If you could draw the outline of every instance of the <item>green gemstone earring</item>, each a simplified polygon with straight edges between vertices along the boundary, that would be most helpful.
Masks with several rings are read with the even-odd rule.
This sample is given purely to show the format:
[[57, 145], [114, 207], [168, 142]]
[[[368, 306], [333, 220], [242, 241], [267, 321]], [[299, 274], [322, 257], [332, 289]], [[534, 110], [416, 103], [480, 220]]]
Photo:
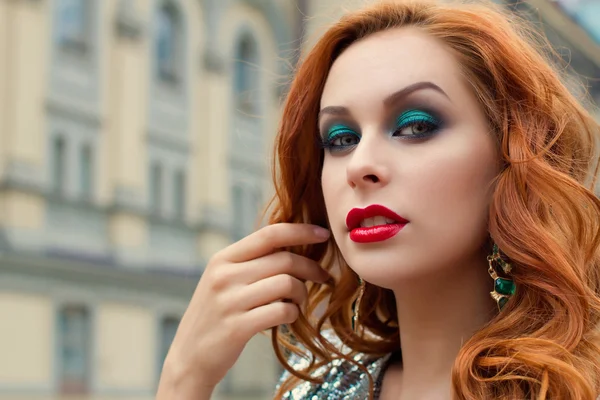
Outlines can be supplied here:
[[505, 275], [509, 276], [512, 269], [511, 264], [502, 259], [498, 246], [494, 243], [493, 247], [492, 254], [487, 257], [488, 263], [489, 265], [488, 272], [494, 281], [494, 291], [490, 292], [491, 297], [497, 302], [500, 311], [516, 291], [516, 286], [513, 280], [507, 278], [499, 277], [497, 272], [497, 268], [500, 268]]

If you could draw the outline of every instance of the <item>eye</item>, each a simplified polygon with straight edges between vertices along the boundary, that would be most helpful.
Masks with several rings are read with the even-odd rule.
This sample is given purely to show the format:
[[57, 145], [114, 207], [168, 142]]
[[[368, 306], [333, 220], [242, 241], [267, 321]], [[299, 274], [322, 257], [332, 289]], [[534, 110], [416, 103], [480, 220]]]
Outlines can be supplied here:
[[358, 144], [359, 138], [354, 134], [342, 134], [344, 135], [339, 135], [334, 138], [331, 142], [332, 145], [337, 146], [349, 146]]
[[440, 128], [441, 123], [436, 117], [424, 111], [418, 110], [410, 110], [403, 113], [397, 120], [397, 127], [392, 136], [403, 137], [413, 137], [420, 138], [425, 137], [434, 133]]
[[326, 138], [323, 138], [322, 146], [332, 151], [340, 151], [349, 148], [358, 144], [360, 140], [360, 136], [355, 131], [348, 127], [343, 125], [333, 125], [328, 131]]

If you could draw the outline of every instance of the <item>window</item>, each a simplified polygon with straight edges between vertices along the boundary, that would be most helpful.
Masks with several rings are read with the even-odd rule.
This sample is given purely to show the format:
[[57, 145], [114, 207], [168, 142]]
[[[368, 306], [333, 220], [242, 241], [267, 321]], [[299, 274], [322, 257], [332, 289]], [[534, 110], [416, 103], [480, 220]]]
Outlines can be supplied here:
[[186, 201], [186, 179], [184, 171], [176, 171], [174, 178], [174, 204], [173, 204], [176, 217], [179, 219], [185, 219]]
[[255, 230], [259, 221], [259, 213], [261, 210], [261, 195], [260, 191], [256, 187], [252, 187], [249, 191], [247, 199], [248, 210], [247, 214], [246, 225], [247, 226], [246, 230], [248, 234]]
[[151, 167], [150, 172], [150, 205], [151, 211], [155, 213], [160, 214], [162, 210], [163, 182], [163, 170], [162, 166], [158, 163], [154, 163]]
[[232, 189], [233, 225], [233, 240], [235, 241], [239, 240], [244, 237], [243, 216], [243, 189], [238, 185], [234, 185]]
[[260, 203], [260, 194], [249, 185], [234, 185], [232, 188], [233, 224], [233, 240], [239, 240], [253, 231], [257, 220]]
[[155, 44], [156, 48], [156, 58], [158, 79], [163, 82], [174, 84], [180, 79], [180, 72], [179, 68], [182, 62], [181, 51], [182, 46], [181, 19], [178, 12], [170, 2], [160, 8], [157, 16], [156, 27], [156, 40]]
[[60, 137], [53, 138], [51, 159], [52, 167], [52, 190], [57, 193], [63, 194], [65, 189], [66, 177], [66, 146], [64, 138]]
[[159, 371], [161, 371], [165, 360], [172, 342], [175, 336], [180, 321], [179, 318], [173, 317], [166, 317], [162, 319], [160, 327], [159, 360]]
[[600, 43], [600, 27], [599, 23], [600, 19], [600, 2], [588, 0], [584, 2], [583, 1], [576, 15], [579, 23], [583, 28], [587, 30], [590, 35], [596, 42]]
[[92, 0], [59, 0], [58, 8], [57, 31], [57, 35], [59, 44], [66, 49], [81, 52], [86, 52], [89, 39], [89, 7]]
[[258, 84], [257, 63], [257, 47], [253, 38], [249, 35], [244, 35], [238, 44], [234, 68], [234, 75], [235, 79], [234, 86], [239, 108], [243, 111], [256, 111], [256, 100]]
[[89, 389], [90, 367], [90, 319], [88, 311], [85, 307], [73, 305], [63, 307], [60, 311], [58, 316], [59, 338], [59, 353], [58, 357], [60, 362], [59, 368], [60, 390], [62, 394], [83, 394], [87, 393]]
[[591, 37], [596, 41], [600, 43], [600, 26], [598, 23], [600, 16], [600, 3], [596, 0], [554, 0], [569, 14], [570, 14], [581, 27], [588, 32]]
[[80, 186], [81, 196], [88, 199], [92, 198], [93, 192], [94, 174], [93, 159], [92, 150], [89, 145], [85, 145], [81, 148], [80, 157]]

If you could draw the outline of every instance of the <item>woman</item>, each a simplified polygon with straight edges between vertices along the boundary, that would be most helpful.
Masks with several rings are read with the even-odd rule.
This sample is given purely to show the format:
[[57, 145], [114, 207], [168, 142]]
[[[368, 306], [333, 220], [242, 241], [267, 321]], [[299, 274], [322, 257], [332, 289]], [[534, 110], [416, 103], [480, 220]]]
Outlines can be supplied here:
[[395, 1], [382, 3], [346, 16], [328, 30], [299, 67], [286, 102], [276, 145], [276, 191], [269, 225], [215, 255], [208, 264], [168, 355], [159, 390], [159, 398], [206, 399], [235, 361], [247, 341], [256, 333], [274, 326], [274, 349], [287, 371], [274, 397], [294, 399], [594, 399], [600, 393], [599, 292], [600, 201], [593, 194], [599, 127], [561, 81], [558, 73], [541, 53], [541, 42], [519, 22], [490, 5]]

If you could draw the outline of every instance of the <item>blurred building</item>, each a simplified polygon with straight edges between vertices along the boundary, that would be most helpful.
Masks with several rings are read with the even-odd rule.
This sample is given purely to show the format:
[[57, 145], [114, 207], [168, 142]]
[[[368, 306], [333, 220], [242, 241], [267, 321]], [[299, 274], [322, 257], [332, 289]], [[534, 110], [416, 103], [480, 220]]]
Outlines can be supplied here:
[[[511, 0], [503, 0], [513, 10], [523, 14], [540, 26], [555, 49], [562, 57], [568, 67], [567, 69], [575, 79], [582, 83], [581, 86], [596, 106], [589, 105], [591, 110], [600, 122], [600, 113], [597, 107], [600, 103], [600, 0], [527, 0], [523, 1]], [[577, 87], [572, 89], [578, 94]]]
[[596, 42], [600, 42], [600, 2], [596, 0], [553, 0], [556, 4], [564, 10], [567, 14], [573, 18], [575, 22], [589, 34]]
[[[255, 229], [257, 213], [271, 194], [269, 167], [272, 141], [280, 114], [280, 105], [301, 41], [308, 50], [320, 32], [343, 12], [367, 2], [359, 0], [0, 0], [0, 320], [0, 399], [115, 399], [153, 399], [162, 361], [205, 264], [214, 252]], [[589, 78], [600, 78], [600, 49], [593, 7], [578, 11], [587, 0], [527, 0], [507, 5], [543, 21], [552, 41], [560, 47], [576, 73]], [[268, 399], [279, 371], [267, 338], [258, 335], [219, 388], [218, 399]], [[590, 79], [586, 82], [593, 97], [600, 100], [600, 82]]]
[[[31, 398], [47, 399], [74, 394], [89, 398], [153, 398], [164, 356], [205, 264], [214, 252], [255, 229], [257, 213], [270, 194], [270, 146], [278, 121], [281, 98], [298, 42], [301, 1], [239, 0], [0, 0], [0, 320], [0, 399]], [[267, 339], [256, 338], [219, 390], [226, 396], [257, 394], [263, 399], [265, 386], [271, 389], [278, 370]]]

